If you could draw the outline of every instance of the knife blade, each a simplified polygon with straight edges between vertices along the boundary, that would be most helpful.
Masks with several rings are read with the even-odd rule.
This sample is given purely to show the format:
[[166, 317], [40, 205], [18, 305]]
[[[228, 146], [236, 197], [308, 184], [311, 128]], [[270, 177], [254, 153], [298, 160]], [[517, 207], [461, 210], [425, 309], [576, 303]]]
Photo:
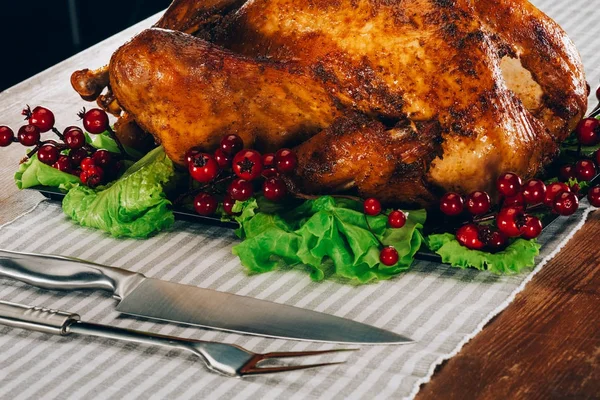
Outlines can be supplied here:
[[12, 278], [40, 288], [55, 290], [102, 290], [111, 292], [119, 302], [115, 310], [125, 314], [239, 333], [278, 338], [336, 343], [375, 344], [404, 344], [413, 342], [410, 338], [372, 326], [332, 315], [224, 292], [150, 278], [138, 273], [68, 257], [0, 250], [0, 276]]

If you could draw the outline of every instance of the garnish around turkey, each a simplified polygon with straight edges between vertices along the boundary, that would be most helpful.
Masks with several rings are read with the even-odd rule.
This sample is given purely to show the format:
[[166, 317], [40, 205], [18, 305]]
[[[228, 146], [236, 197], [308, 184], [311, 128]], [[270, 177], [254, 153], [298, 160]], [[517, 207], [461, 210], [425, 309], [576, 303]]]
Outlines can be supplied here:
[[[580, 198], [586, 193], [591, 205], [600, 206], [600, 186], [588, 187], [588, 182], [596, 176], [600, 158], [600, 122], [595, 118], [582, 119], [572, 136], [563, 144], [563, 155], [552, 169], [559, 172], [555, 179], [530, 179], [525, 182], [516, 174], [506, 171], [495, 180], [500, 199], [495, 205], [488, 193], [479, 190], [466, 194], [449, 192], [440, 197], [438, 210], [430, 209], [431, 221], [426, 225], [426, 211], [422, 209], [386, 209], [378, 199], [343, 195], [314, 196], [295, 192], [288, 175], [298, 166], [295, 151], [285, 148], [266, 155], [245, 147], [242, 139], [236, 134], [224, 134], [217, 149], [210, 154], [194, 147], [186, 153], [187, 170], [176, 167], [160, 146], [143, 155], [122, 145], [109, 124], [109, 118], [102, 109], [80, 112], [83, 127], [70, 126], [61, 131], [57, 128], [52, 110], [39, 106], [31, 110], [28, 106], [22, 112], [27, 121], [16, 133], [8, 126], [0, 126], [0, 146], [6, 147], [16, 142], [31, 148], [15, 176], [19, 188], [29, 188], [41, 185], [59, 187], [67, 192], [63, 205], [64, 212], [79, 224], [103, 230], [114, 236], [143, 238], [170, 227], [174, 221], [172, 208], [189, 208], [204, 216], [217, 216], [239, 222], [238, 235], [243, 241], [232, 249], [250, 273], [258, 273], [288, 266], [301, 266], [316, 280], [334, 277], [357, 283], [389, 278], [410, 268], [417, 250], [424, 245], [441, 255], [444, 262], [460, 267], [472, 267], [497, 273], [515, 273], [532, 266], [539, 249], [535, 239], [542, 233], [542, 217], [550, 212], [568, 216], [577, 210]], [[47, 138], [48, 132], [53, 132], [59, 140]]]

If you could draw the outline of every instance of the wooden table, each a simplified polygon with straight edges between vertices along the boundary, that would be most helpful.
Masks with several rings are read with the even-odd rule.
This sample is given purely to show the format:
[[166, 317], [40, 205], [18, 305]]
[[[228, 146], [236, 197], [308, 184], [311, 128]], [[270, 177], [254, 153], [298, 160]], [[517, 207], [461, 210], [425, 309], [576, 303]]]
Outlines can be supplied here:
[[[417, 399], [463, 398], [599, 398], [600, 391], [600, 213], [594, 213], [588, 222], [559, 254], [537, 274], [509, 307], [491, 322], [456, 356], [444, 364], [434, 376], [431, 382], [422, 387]], [[0, 124], [19, 126], [21, 118], [19, 111], [27, 102], [32, 105], [43, 104], [54, 110], [62, 126], [76, 121], [76, 113], [83, 103], [70, 88], [68, 81], [70, 73], [79, 68], [101, 66], [109, 57], [113, 50], [143, 27], [151, 24], [157, 17], [153, 17], [17, 86], [0, 94]], [[14, 145], [0, 153], [0, 183], [3, 189], [0, 194], [0, 223], [5, 223], [26, 211], [43, 198], [40, 194], [27, 191], [19, 192], [14, 185], [12, 176], [23, 153], [22, 146]]]

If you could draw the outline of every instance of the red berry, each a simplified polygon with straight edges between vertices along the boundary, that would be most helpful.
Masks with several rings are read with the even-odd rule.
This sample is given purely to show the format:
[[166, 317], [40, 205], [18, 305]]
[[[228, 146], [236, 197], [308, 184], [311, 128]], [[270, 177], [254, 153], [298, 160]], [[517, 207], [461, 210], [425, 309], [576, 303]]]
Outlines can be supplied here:
[[469, 212], [474, 215], [479, 215], [487, 213], [490, 209], [491, 205], [491, 201], [490, 197], [486, 192], [480, 191], [476, 191], [467, 196], [466, 202], [466, 207]]
[[217, 163], [214, 158], [210, 155], [206, 153], [197, 153], [192, 156], [192, 160], [188, 165], [189, 172], [193, 179], [199, 182], [203, 183], [207, 183], [213, 180], [217, 176], [219, 171], [219, 167]]
[[233, 212], [233, 208], [234, 206], [236, 201], [228, 194], [227, 193], [224, 197], [223, 202], [223, 209], [227, 214], [232, 215], [236, 215], [239, 213], [235, 213]]
[[260, 177], [263, 167], [261, 154], [255, 150], [249, 149], [244, 149], [236, 154], [233, 161], [232, 167], [235, 174], [242, 179], [251, 181]]
[[263, 169], [262, 174], [262, 176], [266, 178], [277, 177], [279, 176], [279, 172], [274, 168], [270, 167], [272, 168], [267, 168]]
[[579, 142], [583, 145], [589, 146], [593, 146], [600, 143], [600, 122], [595, 118], [586, 118], [581, 120], [578, 124], [576, 128], [576, 135]]
[[220, 143], [220, 148], [227, 154], [232, 156], [242, 150], [244, 145], [243, 141], [238, 135], [234, 134], [230, 134], [223, 137]]
[[292, 172], [295, 168], [297, 164], [297, 159], [296, 155], [292, 150], [283, 148], [277, 151], [275, 155], [275, 162], [277, 170], [282, 173], [288, 173]]
[[81, 165], [82, 160], [88, 156], [88, 152], [85, 149], [81, 148], [79, 149], [75, 149], [70, 151], [69, 156], [69, 160], [70, 158], [72, 168], [77, 168]]
[[568, 181], [571, 179], [576, 177], [575, 167], [574, 166], [569, 164], [569, 165], [562, 165], [559, 171], [559, 179], [564, 182]]
[[18, 132], [18, 141], [24, 146], [33, 146], [37, 144], [40, 140], [41, 135], [40, 130], [37, 126], [29, 124], [21, 127]]
[[564, 183], [560, 182], [556, 182], [547, 186], [546, 194], [543, 201], [546, 206], [553, 208], [554, 203], [554, 199], [557, 195], [559, 193], [563, 191], [570, 192], [569, 186]]
[[207, 193], [199, 193], [194, 199], [194, 208], [197, 213], [201, 215], [206, 216], [212, 215], [216, 212], [218, 205], [216, 198], [212, 195]]
[[505, 198], [502, 204], [503, 207], [511, 207], [509, 206], [518, 207], [523, 207], [526, 205], [526, 201], [522, 192], [519, 192], [517, 195], [510, 197]]
[[71, 166], [70, 161], [68, 156], [64, 155], [60, 155], [58, 159], [52, 166], [54, 168], [59, 170], [63, 172], [69, 173], [71, 170]]
[[456, 233], [456, 238], [461, 245], [473, 250], [479, 250], [484, 247], [484, 243], [481, 241], [479, 227], [475, 224], [471, 223], [463, 226], [458, 229]]
[[215, 150], [214, 156], [215, 160], [219, 166], [221, 170], [226, 170], [230, 168], [232, 160], [231, 156], [226, 153], [221, 149], [220, 148]]
[[588, 199], [591, 205], [595, 207], [600, 207], [600, 185], [597, 185], [590, 189], [588, 193]]
[[273, 177], [266, 180], [263, 184], [263, 194], [267, 200], [275, 202], [281, 201], [286, 196], [287, 192], [287, 188], [284, 181], [277, 177]]
[[110, 164], [112, 160], [112, 156], [110, 152], [106, 150], [101, 149], [93, 153], [92, 157], [94, 164], [102, 168], [106, 168]]
[[104, 176], [104, 172], [100, 167], [96, 166], [90, 166], [89, 168], [82, 171], [80, 175], [80, 178], [83, 183], [90, 187], [96, 187], [101, 183]]
[[363, 205], [364, 213], [371, 216], [375, 216], [379, 214], [381, 212], [382, 208], [381, 204], [377, 199], [373, 198], [369, 198], [364, 201]]
[[249, 181], [238, 178], [235, 178], [230, 184], [228, 188], [228, 192], [233, 200], [244, 201], [249, 199], [253, 194], [253, 187], [251, 182]]
[[29, 118], [29, 123], [38, 127], [42, 133], [46, 132], [50, 130], [54, 127], [55, 122], [55, 118], [53, 113], [49, 109], [39, 106], [33, 109]]
[[265, 169], [268, 168], [275, 168], [275, 154], [273, 153], [265, 153], [267, 154], [263, 154], [263, 166]]
[[590, 181], [595, 177], [597, 172], [596, 167], [593, 161], [587, 160], [581, 160], [576, 163], [575, 167], [575, 171], [577, 179], [581, 181]]
[[104, 132], [108, 130], [109, 126], [109, 119], [107, 113], [103, 110], [97, 108], [93, 108], [86, 112], [83, 117], [83, 124], [86, 131], [93, 134], [99, 134]]
[[508, 243], [508, 237], [504, 233], [495, 230], [487, 229], [488, 234], [484, 238], [484, 244], [490, 251], [495, 252], [500, 251], [505, 249]]
[[50, 144], [46, 144], [41, 147], [38, 151], [38, 160], [47, 165], [51, 165], [58, 161], [60, 154], [59, 150], [55, 146]]
[[13, 143], [15, 136], [13, 130], [7, 126], [0, 126], [0, 147], [6, 147]]
[[388, 223], [390, 227], [398, 229], [398, 228], [402, 228], [406, 223], [406, 216], [403, 211], [397, 210], [393, 210], [388, 216]]
[[525, 200], [528, 204], [537, 204], [543, 202], [546, 192], [546, 186], [543, 181], [536, 179], [531, 179], [525, 183], [522, 189], [522, 193]]
[[381, 250], [379, 258], [381, 263], [387, 266], [391, 266], [395, 265], [398, 261], [399, 259], [399, 255], [397, 251], [394, 247], [390, 246], [386, 246]]
[[517, 195], [521, 189], [521, 178], [517, 175], [511, 172], [508, 172], [501, 175], [497, 180], [496, 186], [500, 194], [506, 197], [512, 197]]
[[190, 166], [189, 165], [192, 161], [194, 156], [203, 152], [198, 147], [194, 147], [186, 151], [186, 152], [184, 156], [186, 163], [186, 165]]
[[521, 207], [507, 207], [502, 209], [501, 209], [496, 218], [496, 223], [500, 231], [509, 237], [517, 237], [521, 235], [520, 229], [525, 222], [525, 215]]
[[536, 238], [541, 234], [543, 227], [542, 223], [537, 217], [531, 216], [526, 216], [525, 224], [521, 227], [521, 231], [522, 237], [529, 240]]
[[553, 206], [554, 211], [563, 216], [568, 216], [573, 214], [577, 211], [579, 204], [578, 198], [575, 194], [570, 192], [563, 191], [558, 193], [554, 199]]
[[454, 216], [458, 215], [462, 213], [464, 208], [464, 202], [462, 198], [458, 193], [450, 192], [441, 197], [440, 204], [440, 210], [445, 214], [449, 216]]
[[92, 167], [96, 166], [94, 159], [91, 157], [86, 157], [81, 161], [80, 166], [83, 171], [86, 171]]
[[70, 149], [78, 149], [83, 147], [85, 143], [85, 135], [82, 130], [78, 127], [74, 126], [70, 126], [65, 129], [63, 133], [64, 141]]

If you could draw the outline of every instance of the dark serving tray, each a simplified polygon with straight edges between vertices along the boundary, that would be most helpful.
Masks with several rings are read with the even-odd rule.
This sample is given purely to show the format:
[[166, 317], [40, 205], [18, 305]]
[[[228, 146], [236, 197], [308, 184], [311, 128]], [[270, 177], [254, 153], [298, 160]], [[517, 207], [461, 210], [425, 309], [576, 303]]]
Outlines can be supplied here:
[[[173, 212], [176, 219], [213, 226], [219, 226], [231, 229], [237, 228], [238, 224], [234, 222], [222, 221], [220, 218], [200, 215], [186, 210], [175, 208]], [[57, 188], [42, 186], [31, 187], [31, 190], [35, 190], [39, 192], [47, 198], [56, 201], [62, 201], [66, 194]], [[426, 248], [423, 247], [416, 253], [415, 258], [421, 260], [442, 263], [442, 257]], [[548, 214], [542, 221], [544, 228], [545, 229], [558, 219], [559, 215], [555, 214]], [[600, 173], [590, 182], [590, 185], [597, 184], [600, 180]]]

